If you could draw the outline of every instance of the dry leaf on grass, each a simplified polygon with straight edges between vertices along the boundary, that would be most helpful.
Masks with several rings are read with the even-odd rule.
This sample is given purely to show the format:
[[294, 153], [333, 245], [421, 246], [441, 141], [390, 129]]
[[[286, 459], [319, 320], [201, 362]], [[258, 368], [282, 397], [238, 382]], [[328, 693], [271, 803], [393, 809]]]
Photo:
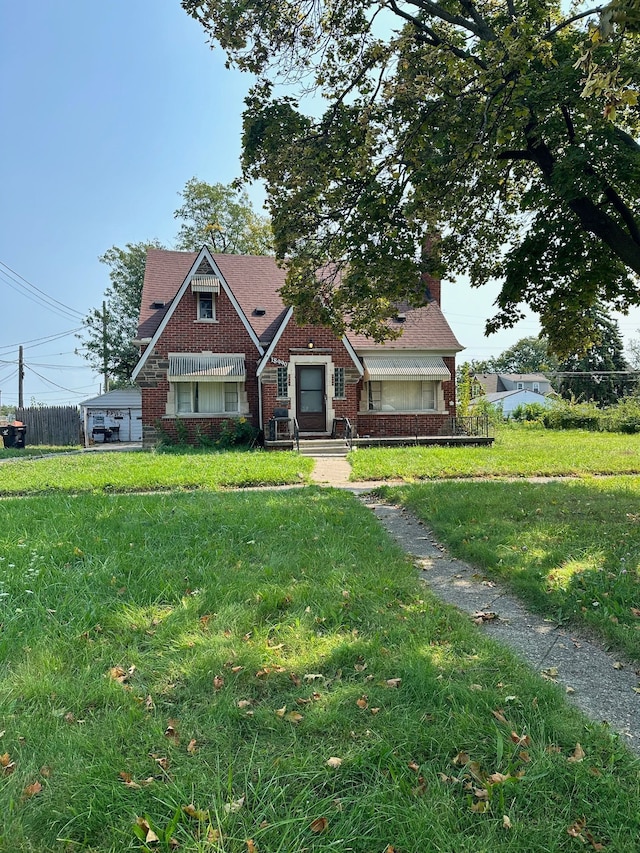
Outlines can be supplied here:
[[502, 820], [502, 827], [505, 829], [510, 829], [512, 828], [512, 824], [508, 815], [503, 815]]
[[387, 687], [392, 688], [399, 688], [402, 682], [402, 678], [391, 678], [387, 679], [385, 683]]
[[496, 620], [498, 617], [497, 612], [481, 610], [475, 612], [472, 617], [473, 622], [478, 625], [482, 624], [485, 622]]
[[576, 763], [580, 762], [584, 759], [586, 755], [579, 742], [577, 743], [572, 755], [568, 757], [567, 761], [571, 763]]
[[196, 739], [191, 739], [188, 744], [186, 749], [188, 753], [192, 755], [196, 753], [197, 749], [197, 743]]
[[151, 829], [147, 820], [142, 817], [136, 817], [136, 825], [143, 831], [145, 843], [148, 845], [154, 844], [158, 844], [160, 840], [156, 833]]
[[315, 833], [322, 833], [328, 829], [328, 821], [326, 817], [317, 818], [311, 823], [309, 828]]
[[214, 689], [219, 690], [224, 686], [224, 679], [222, 676], [216, 675], [213, 680], [213, 683]]
[[15, 771], [16, 765], [15, 761], [11, 761], [9, 753], [7, 752], [0, 756], [0, 769], [3, 775], [10, 775]]
[[338, 757], [331, 757], [326, 761], [326, 765], [330, 767], [335, 769], [341, 766], [342, 762], [342, 759]]
[[32, 798], [38, 794], [42, 791], [42, 786], [39, 781], [35, 781], [35, 782], [23, 789], [22, 798], [23, 800]]
[[229, 803], [224, 804], [224, 811], [228, 813], [234, 813], [240, 810], [244, 804], [245, 800], [245, 795], [236, 800]]
[[182, 810], [186, 815], [199, 821], [205, 821], [209, 820], [209, 812], [204, 810], [198, 810], [193, 803], [182, 807]]
[[463, 751], [461, 751], [452, 759], [452, 763], [457, 766], [463, 766], [469, 763], [470, 759], [469, 754]]
[[257, 848], [253, 840], [251, 839], [247, 839], [246, 842], [247, 849], [247, 853], [257, 853]]
[[366, 695], [362, 695], [361, 697], [356, 700], [356, 705], [361, 709], [366, 709], [368, 706], [368, 699]]

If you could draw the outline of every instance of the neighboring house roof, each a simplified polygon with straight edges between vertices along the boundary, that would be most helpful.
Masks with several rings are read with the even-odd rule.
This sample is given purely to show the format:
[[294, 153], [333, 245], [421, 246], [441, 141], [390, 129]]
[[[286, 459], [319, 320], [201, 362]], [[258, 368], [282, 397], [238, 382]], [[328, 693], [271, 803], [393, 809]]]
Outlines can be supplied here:
[[477, 373], [473, 375], [473, 379], [483, 386], [486, 395], [513, 389], [508, 389], [505, 381], [511, 383], [537, 383], [550, 385], [549, 379], [542, 373], [522, 373], [518, 374], [504, 373]]
[[110, 409], [131, 408], [139, 408], [141, 405], [141, 391], [139, 387], [129, 387], [127, 388], [117, 389], [81, 402], [79, 406], [91, 408], [106, 408]]
[[[286, 273], [271, 256], [258, 256], [207, 253], [224, 278], [261, 344], [266, 347], [275, 337], [287, 315], [288, 310], [280, 295]], [[200, 253], [171, 251], [153, 248], [148, 250], [142, 297], [138, 338], [143, 339], [153, 337], [169, 310], [172, 302]], [[390, 328], [403, 331], [399, 338], [380, 344], [364, 335], [347, 332], [346, 337], [353, 348], [372, 350], [430, 350], [440, 352], [457, 352], [463, 349], [435, 301], [419, 308], [399, 307], [398, 316], [404, 318], [389, 321]]]
[[[486, 394], [482, 399], [491, 403], [498, 402], [515, 395], [528, 396], [526, 397], [534, 396], [539, 397], [541, 402], [545, 402], [547, 398], [541, 393], [533, 391], [530, 389], [515, 389], [511, 390], [491, 393]], [[472, 402], [478, 402], [478, 398]]]

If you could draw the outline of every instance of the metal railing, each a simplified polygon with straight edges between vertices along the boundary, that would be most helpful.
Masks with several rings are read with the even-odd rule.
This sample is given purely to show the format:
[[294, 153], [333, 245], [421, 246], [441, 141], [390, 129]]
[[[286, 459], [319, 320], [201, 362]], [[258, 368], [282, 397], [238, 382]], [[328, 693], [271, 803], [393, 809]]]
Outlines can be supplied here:
[[353, 450], [353, 430], [352, 425], [348, 417], [344, 417], [345, 425], [345, 440], [349, 450]]
[[300, 447], [299, 440], [299, 427], [298, 422], [296, 417], [293, 417], [293, 435], [294, 439], [295, 449], [299, 452]]
[[462, 417], [456, 416], [447, 419], [440, 431], [440, 436], [457, 436], [480, 437], [486, 438], [490, 437], [490, 427], [488, 415]]

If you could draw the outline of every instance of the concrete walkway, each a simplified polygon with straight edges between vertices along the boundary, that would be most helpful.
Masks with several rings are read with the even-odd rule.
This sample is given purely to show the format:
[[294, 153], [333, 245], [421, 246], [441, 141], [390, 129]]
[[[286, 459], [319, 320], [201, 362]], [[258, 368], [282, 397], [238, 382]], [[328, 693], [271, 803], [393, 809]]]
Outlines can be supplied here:
[[567, 629], [526, 610], [522, 603], [498, 584], [484, 577], [472, 566], [451, 557], [426, 526], [405, 509], [376, 500], [370, 493], [378, 484], [349, 482], [350, 466], [343, 458], [317, 457], [312, 479], [319, 485], [348, 489], [359, 495], [393, 539], [414, 558], [421, 578], [437, 597], [472, 617], [480, 612], [493, 615], [479, 624], [479, 629], [507, 646], [543, 676], [561, 685], [567, 694], [567, 699], [591, 719], [608, 724], [634, 752], [640, 754], [640, 670], [631, 662], [608, 652], [599, 640], [583, 635], [579, 630]]

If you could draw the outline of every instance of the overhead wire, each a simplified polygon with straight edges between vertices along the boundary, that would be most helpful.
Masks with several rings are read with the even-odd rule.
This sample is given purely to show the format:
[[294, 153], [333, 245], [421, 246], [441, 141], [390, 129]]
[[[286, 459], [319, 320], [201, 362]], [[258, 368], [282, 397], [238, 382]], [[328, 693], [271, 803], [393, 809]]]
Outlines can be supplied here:
[[83, 319], [84, 315], [76, 309], [69, 306], [48, 294], [40, 288], [33, 284], [2, 261], [0, 259], [0, 278], [10, 287], [16, 292], [20, 292], [32, 301], [44, 305], [60, 315], [69, 317], [73, 319]]

